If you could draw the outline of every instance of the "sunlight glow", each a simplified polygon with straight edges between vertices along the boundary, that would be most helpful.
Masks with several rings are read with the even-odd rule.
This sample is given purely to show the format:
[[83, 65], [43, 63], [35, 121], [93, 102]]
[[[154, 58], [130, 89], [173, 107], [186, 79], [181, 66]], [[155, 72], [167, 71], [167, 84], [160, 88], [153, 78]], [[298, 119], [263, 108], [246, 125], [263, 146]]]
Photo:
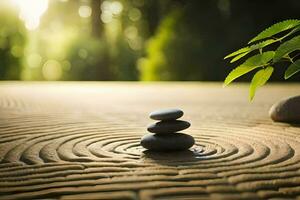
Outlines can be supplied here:
[[12, 0], [13, 3], [19, 8], [20, 12], [19, 16], [25, 23], [25, 25], [28, 30], [32, 30], [36, 29], [39, 25], [40, 21], [40, 18], [47, 9], [48, 7], [48, 0]]
[[44, 65], [42, 71], [43, 75], [45, 79], [50, 81], [59, 80], [61, 78], [62, 74], [62, 70], [61, 65], [58, 61], [54, 60], [48, 60]]
[[115, 17], [119, 16], [123, 10], [123, 6], [121, 2], [117, 1], [104, 1], [101, 6], [102, 13], [101, 16], [101, 20], [105, 23], [110, 23], [113, 19]]
[[80, 17], [85, 18], [87, 18], [91, 16], [92, 12], [92, 11], [91, 7], [90, 7], [86, 5], [82, 6], [81, 5], [79, 9], [78, 12], [80, 16]]

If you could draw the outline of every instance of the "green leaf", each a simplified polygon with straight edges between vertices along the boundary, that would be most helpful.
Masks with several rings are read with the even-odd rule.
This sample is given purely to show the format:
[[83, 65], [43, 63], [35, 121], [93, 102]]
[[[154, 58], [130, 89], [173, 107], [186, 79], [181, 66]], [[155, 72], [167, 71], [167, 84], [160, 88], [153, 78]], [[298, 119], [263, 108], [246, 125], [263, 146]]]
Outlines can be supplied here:
[[236, 56], [229, 62], [232, 63], [238, 60], [246, 55], [251, 52], [258, 49], [262, 49], [262, 48], [267, 46], [275, 42], [277, 42], [277, 40], [271, 39], [264, 41], [250, 46], [248, 47], [244, 47], [249, 49], [247, 50], [249, 51], [247, 51]]
[[300, 59], [296, 61], [289, 66], [285, 72], [284, 78], [287, 79], [294, 75], [295, 74], [300, 71]]
[[230, 62], [231, 63], [232, 63], [240, 59], [245, 56], [249, 53], [251, 52], [246, 52], [241, 54], [240, 54], [234, 57]]
[[252, 82], [251, 80], [249, 95], [250, 101], [252, 101], [255, 95], [256, 90], [260, 87], [262, 86], [268, 81], [272, 74], [274, 69], [270, 66], [267, 67], [256, 72], [256, 73], [253, 77]]
[[274, 51], [270, 51], [266, 52], [263, 52], [265, 53], [255, 55], [249, 58], [242, 64], [230, 72], [226, 78], [224, 82], [224, 86], [228, 85], [229, 84], [234, 80], [239, 77], [251, 71], [268, 63], [274, 56]]
[[297, 36], [289, 40], [282, 44], [276, 49], [274, 58], [273, 59], [274, 62], [276, 62], [286, 55], [296, 50], [300, 50], [300, 36]]
[[258, 34], [258, 35], [248, 42], [249, 43], [255, 42], [255, 41], [267, 38], [272, 36], [281, 32], [295, 27], [299, 25], [300, 24], [300, 20], [286, 20], [275, 24]]
[[291, 31], [282, 37], [278, 39], [281, 40], [282, 40], [291, 35], [299, 31], [300, 31], [300, 25], [298, 25], [298, 26], [292, 29], [292, 31]]
[[238, 55], [242, 53], [248, 52], [250, 49], [249, 47], [246, 47], [242, 48], [230, 54], [223, 58], [225, 59]]

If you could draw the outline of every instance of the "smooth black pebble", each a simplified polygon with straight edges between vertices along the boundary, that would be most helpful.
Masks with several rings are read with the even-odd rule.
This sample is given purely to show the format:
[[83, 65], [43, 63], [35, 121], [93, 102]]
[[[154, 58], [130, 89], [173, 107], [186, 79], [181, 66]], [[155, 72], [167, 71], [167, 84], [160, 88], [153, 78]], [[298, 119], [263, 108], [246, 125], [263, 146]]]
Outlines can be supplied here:
[[162, 121], [149, 125], [147, 129], [149, 132], [161, 134], [175, 133], [176, 132], [187, 129], [189, 126], [190, 128], [190, 123], [186, 121], [178, 120], [170, 120], [166, 121]]
[[178, 109], [161, 109], [163, 110], [159, 110], [151, 112], [149, 116], [151, 119], [158, 120], [174, 120], [179, 118], [183, 116], [183, 114], [184, 114], [182, 110]]
[[272, 120], [278, 122], [296, 123], [300, 123], [300, 96], [294, 96], [296, 97], [292, 97], [285, 99], [284, 99], [277, 103], [273, 105], [270, 109], [269, 114]]
[[195, 142], [193, 137], [189, 135], [183, 133], [165, 134], [155, 134], [149, 133], [145, 135], [144, 135], [141, 140], [141, 146], [149, 150], [158, 151], [177, 151], [186, 150], [193, 146]]

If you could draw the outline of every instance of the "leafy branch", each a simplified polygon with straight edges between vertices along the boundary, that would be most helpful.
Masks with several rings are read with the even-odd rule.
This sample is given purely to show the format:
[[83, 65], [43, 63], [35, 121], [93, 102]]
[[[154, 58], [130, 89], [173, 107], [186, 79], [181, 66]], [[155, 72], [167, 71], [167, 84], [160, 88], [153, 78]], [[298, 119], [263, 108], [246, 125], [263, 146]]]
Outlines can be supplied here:
[[[295, 53], [300, 50], [300, 35], [294, 34], [300, 32], [300, 20], [286, 20], [273, 25], [260, 33], [255, 37], [248, 42], [248, 46], [242, 48], [226, 56], [224, 59], [231, 58], [230, 63], [233, 63], [243, 58], [251, 53], [257, 52], [257, 54], [252, 56], [245, 60], [242, 64], [238, 66], [229, 73], [226, 78], [224, 82], [224, 86], [228, 85], [233, 81], [241, 76], [250, 72], [254, 70], [257, 70], [253, 77], [250, 85], [249, 96], [250, 101], [252, 101], [255, 95], [256, 90], [267, 82], [271, 76], [274, 70], [273, 66], [278, 63], [282, 61], [287, 61], [290, 63], [284, 74], [284, 78], [287, 79], [295, 74], [300, 71], [300, 59], [296, 58], [300, 55]], [[264, 48], [275, 43], [279, 43], [278, 47], [273, 51], [264, 51]]]

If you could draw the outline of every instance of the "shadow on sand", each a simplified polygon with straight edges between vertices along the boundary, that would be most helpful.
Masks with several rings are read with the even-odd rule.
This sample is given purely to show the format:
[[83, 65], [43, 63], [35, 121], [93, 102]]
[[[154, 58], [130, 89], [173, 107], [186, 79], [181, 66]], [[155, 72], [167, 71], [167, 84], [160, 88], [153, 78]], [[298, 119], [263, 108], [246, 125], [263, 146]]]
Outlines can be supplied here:
[[143, 155], [142, 158], [147, 162], [153, 162], [164, 165], [176, 165], [180, 163], [180, 165], [189, 164], [201, 160], [202, 156], [201, 155], [201, 151], [198, 151], [194, 149], [190, 150], [180, 151], [160, 152], [147, 150], [143, 151]]

